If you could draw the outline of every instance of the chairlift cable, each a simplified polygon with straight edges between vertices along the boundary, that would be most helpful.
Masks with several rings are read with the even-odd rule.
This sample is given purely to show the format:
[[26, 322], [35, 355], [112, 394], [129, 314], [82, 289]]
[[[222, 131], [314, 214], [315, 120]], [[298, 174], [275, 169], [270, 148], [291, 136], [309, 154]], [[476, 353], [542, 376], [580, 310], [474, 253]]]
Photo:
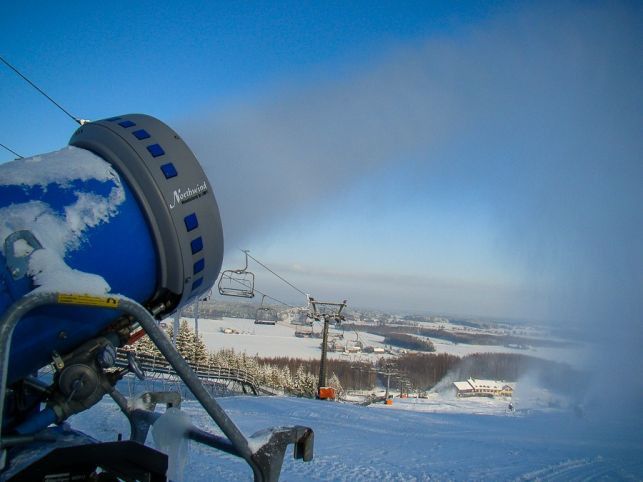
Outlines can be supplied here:
[[5, 149], [10, 152], [16, 156], [20, 159], [22, 159], [25, 157], [23, 156], [22, 156], [8, 147], [3, 144], [0, 143], [0, 147], [4, 148]]
[[[258, 293], [263, 296], [290, 308], [296, 308], [295, 306], [291, 305], [273, 297], [264, 293], [258, 289], [254, 288], [254, 291]], [[237, 279], [233, 279], [235, 282], [249, 288], [249, 285], [248, 285]]]
[[309, 296], [305, 292], [298, 288], [287, 280], [275, 272], [267, 266], [261, 262], [251, 255], [249, 255], [247, 250], [241, 250], [241, 251], [246, 253], [246, 256], [250, 258], [284, 282], [297, 291], [305, 296]]
[[1, 61], [23, 79], [44, 96], [57, 107], [74, 121], [80, 125], [83, 125], [86, 121], [82, 119], [76, 117], [71, 114], [41, 89], [37, 86], [28, 78], [1, 56], [0, 57], [0, 61]]
[[256, 292], [266, 297], [267, 298], [279, 303], [290, 308], [295, 308], [295, 307], [289, 304], [279, 300], [269, 295], [265, 294], [260, 291], [256, 289], [255, 290]]

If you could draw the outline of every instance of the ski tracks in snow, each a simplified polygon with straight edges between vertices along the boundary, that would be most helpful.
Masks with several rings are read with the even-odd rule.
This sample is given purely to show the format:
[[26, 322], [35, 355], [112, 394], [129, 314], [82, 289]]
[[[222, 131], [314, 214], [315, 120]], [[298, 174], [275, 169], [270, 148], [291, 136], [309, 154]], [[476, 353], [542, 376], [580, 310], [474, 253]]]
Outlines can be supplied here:
[[615, 480], [632, 481], [636, 481], [640, 480], [636, 473], [640, 474], [643, 464], [637, 463], [623, 465], [599, 456], [595, 458], [591, 459], [586, 458], [566, 460], [558, 464], [550, 465], [541, 469], [525, 473], [514, 480], [514, 482], [531, 481], [558, 481], [562, 482], [575, 481], [611, 481]]

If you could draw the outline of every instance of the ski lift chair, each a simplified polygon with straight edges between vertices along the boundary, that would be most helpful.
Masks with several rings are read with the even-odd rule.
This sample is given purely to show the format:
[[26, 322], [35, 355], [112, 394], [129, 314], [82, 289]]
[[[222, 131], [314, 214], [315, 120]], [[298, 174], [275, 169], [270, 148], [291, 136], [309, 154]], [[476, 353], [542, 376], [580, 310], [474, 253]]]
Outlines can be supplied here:
[[248, 252], [246, 249], [245, 254], [245, 266], [243, 269], [233, 270], [224, 270], [221, 274], [218, 284], [218, 290], [221, 295], [248, 298], [254, 298], [254, 281], [255, 277], [253, 273], [247, 270], [248, 266]]
[[218, 289], [220, 294], [226, 296], [230, 296], [246, 298], [254, 298], [254, 274], [251, 272], [243, 270], [224, 270], [221, 275], [218, 284]]
[[277, 315], [276, 309], [266, 306], [262, 306], [266, 295], [263, 295], [261, 305], [256, 311], [255, 318], [255, 324], [269, 325], [276, 325]]
[[292, 325], [307, 326], [311, 326], [313, 322], [312, 316], [309, 307], [303, 308], [298, 308], [296, 312], [292, 321]]

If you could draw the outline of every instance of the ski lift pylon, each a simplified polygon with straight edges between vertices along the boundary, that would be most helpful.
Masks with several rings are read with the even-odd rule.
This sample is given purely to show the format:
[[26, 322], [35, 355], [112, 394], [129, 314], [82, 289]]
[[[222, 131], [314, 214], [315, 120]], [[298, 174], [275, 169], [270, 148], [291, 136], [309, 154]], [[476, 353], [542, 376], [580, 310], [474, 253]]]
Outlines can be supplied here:
[[224, 270], [221, 274], [218, 284], [218, 289], [220, 294], [226, 296], [231, 296], [247, 298], [254, 298], [254, 273], [248, 271], [248, 250], [244, 250], [245, 256], [245, 266], [243, 269], [233, 270]]
[[263, 305], [264, 300], [267, 295], [263, 295], [262, 298], [261, 305], [256, 311], [255, 320], [255, 324], [272, 325], [276, 325], [277, 317], [277, 311], [273, 308]]

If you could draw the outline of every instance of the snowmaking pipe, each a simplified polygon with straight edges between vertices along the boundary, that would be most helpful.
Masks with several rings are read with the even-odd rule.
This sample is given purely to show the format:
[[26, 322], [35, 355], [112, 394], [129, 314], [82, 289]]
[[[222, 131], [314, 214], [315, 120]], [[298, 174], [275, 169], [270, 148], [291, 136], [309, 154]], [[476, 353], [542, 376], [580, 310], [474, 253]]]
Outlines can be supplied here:
[[[29, 312], [43, 306], [65, 304], [72, 300], [74, 305], [91, 307], [106, 306], [129, 315], [139, 322], [142, 327], [196, 398], [230, 441], [239, 455], [251, 466], [255, 475], [262, 470], [252, 458], [253, 454], [249, 447], [247, 439], [217, 402], [211, 397], [189, 365], [159, 328], [155, 319], [143, 306], [133, 300], [117, 295], [111, 295], [103, 299], [103, 305], [98, 297], [77, 294], [49, 293], [45, 292], [25, 295], [8, 309], [0, 321], [0, 399], [4, 400], [6, 392], [9, 359], [12, 337], [18, 324]], [[34, 430], [45, 428], [52, 421], [45, 418], [39, 421], [47, 422], [41, 427], [33, 426]], [[0, 457], [0, 471], [3, 467], [4, 451], [0, 438], [0, 449], [3, 453]], [[4, 403], [0, 407], [0, 420], [3, 420]]]

